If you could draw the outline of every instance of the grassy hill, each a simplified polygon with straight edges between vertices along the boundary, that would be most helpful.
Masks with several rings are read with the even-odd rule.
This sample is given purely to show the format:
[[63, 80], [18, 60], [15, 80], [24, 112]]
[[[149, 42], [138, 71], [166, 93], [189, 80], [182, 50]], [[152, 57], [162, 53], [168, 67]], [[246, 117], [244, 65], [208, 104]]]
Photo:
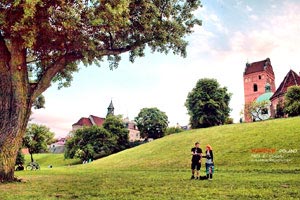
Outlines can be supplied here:
[[[84, 165], [75, 165], [69, 166], [68, 160], [63, 161], [63, 155], [38, 155], [35, 159], [43, 166], [41, 171], [25, 171], [19, 172], [15, 174], [25, 182], [5, 184], [0, 185], [0, 199], [271, 199], [300, 199], [300, 175], [300, 117], [295, 118], [272, 120], [246, 124], [236, 124], [188, 131], [168, 136], [154, 141]], [[199, 141], [202, 149], [207, 144], [213, 146], [216, 169], [213, 181], [190, 180], [190, 150], [196, 141]], [[204, 166], [200, 173], [204, 176]], [[51, 163], [53, 168], [46, 168]]]

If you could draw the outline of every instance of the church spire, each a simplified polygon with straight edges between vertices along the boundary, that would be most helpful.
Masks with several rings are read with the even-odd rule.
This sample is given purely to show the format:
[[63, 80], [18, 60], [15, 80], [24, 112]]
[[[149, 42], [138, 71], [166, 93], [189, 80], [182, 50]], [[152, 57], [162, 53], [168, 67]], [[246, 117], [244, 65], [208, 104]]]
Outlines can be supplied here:
[[114, 108], [112, 100], [111, 101], [109, 107], [107, 109], [107, 116], [105, 117], [108, 117], [110, 115], [114, 115]]

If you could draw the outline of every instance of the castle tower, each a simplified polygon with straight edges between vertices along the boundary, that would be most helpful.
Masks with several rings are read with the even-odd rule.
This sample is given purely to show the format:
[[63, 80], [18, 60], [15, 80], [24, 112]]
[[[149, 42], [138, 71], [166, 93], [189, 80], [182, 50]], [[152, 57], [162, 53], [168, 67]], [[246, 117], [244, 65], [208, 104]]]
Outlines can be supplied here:
[[[244, 80], [244, 93], [245, 105], [246, 105], [254, 101], [261, 95], [265, 93], [265, 86], [269, 84], [270, 90], [270, 91], [274, 93], [276, 88], [275, 87], [275, 77], [271, 63], [270, 59], [268, 57], [267, 59], [260, 61], [251, 63], [247, 63], [245, 69], [243, 76]], [[244, 111], [245, 122], [249, 122], [253, 120], [246, 116], [248, 115]]]
[[114, 115], [114, 107], [112, 101], [112, 99], [109, 106], [107, 109], [107, 113], [106, 117], [110, 115]]

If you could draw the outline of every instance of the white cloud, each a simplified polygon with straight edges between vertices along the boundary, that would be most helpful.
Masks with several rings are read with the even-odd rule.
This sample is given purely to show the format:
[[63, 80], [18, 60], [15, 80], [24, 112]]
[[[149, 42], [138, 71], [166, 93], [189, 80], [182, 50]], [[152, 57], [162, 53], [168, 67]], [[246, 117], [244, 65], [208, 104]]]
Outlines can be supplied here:
[[257, 15], [252, 14], [248, 17], [250, 17], [250, 19], [257, 21], [259, 19]]
[[253, 9], [248, 5], [246, 5], [246, 9], [248, 12], [252, 12]]

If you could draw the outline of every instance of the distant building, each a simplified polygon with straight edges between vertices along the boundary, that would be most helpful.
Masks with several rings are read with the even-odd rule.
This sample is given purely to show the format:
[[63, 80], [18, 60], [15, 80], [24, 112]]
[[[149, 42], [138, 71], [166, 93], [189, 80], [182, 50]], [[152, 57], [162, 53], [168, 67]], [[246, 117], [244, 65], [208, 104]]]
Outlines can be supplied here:
[[[244, 80], [244, 93], [245, 105], [246, 105], [255, 101], [257, 102], [268, 101], [269, 105], [260, 113], [260, 118], [264, 120], [271, 117], [275, 117], [277, 104], [280, 102], [284, 102], [284, 96], [287, 91], [288, 87], [295, 85], [300, 85], [300, 76], [292, 70], [290, 70], [283, 80], [280, 85], [276, 91], [275, 82], [275, 77], [271, 63], [270, 59], [268, 58], [261, 61], [251, 63], [247, 63], [245, 69], [243, 76]], [[249, 118], [245, 110], [244, 115], [245, 122], [250, 122], [258, 119]]]
[[114, 107], [112, 101], [112, 99], [109, 106], [107, 109], [107, 116], [105, 117], [108, 117], [110, 115], [114, 115]]
[[[266, 92], [265, 89], [267, 85], [270, 89], [270, 92], [275, 92], [275, 77], [271, 63], [270, 59], [268, 57], [267, 59], [260, 61], [251, 63], [247, 63], [245, 69], [243, 76], [244, 80], [244, 93], [245, 105], [250, 103], [256, 100], [259, 96], [264, 94]], [[249, 118], [246, 112], [244, 112], [244, 118], [246, 122], [250, 122], [254, 119]]]
[[273, 112], [271, 113], [275, 113], [272, 115], [275, 116], [276, 112], [277, 104], [281, 102], [281, 103], [284, 102], [284, 96], [290, 86], [294, 86], [295, 85], [300, 86], [300, 72], [298, 76], [298, 74], [292, 70], [290, 70], [285, 77], [278, 88], [275, 92], [270, 98], [271, 104], [272, 105], [271, 108]]
[[130, 121], [128, 117], [124, 119], [123, 120], [123, 121], [125, 125], [129, 131], [129, 140], [130, 142], [139, 141], [143, 140], [140, 135], [140, 132], [137, 127], [135, 122], [134, 121]]
[[263, 108], [259, 114], [258, 118], [253, 119], [254, 121], [261, 120], [259, 119], [265, 120], [270, 118], [272, 114], [271, 109], [271, 104], [270, 97], [274, 94], [271, 91], [270, 85], [267, 83], [265, 87], [265, 93], [260, 95], [255, 101], [259, 103], [263, 102], [267, 102], [267, 104], [265, 108]]
[[77, 122], [72, 125], [72, 130], [75, 131], [80, 128], [81, 128], [85, 126], [91, 126], [95, 125], [98, 126], [102, 126], [105, 120], [105, 118], [98, 117], [93, 115], [90, 115], [88, 118], [84, 117], [80, 118]]
[[51, 144], [50, 146], [49, 144], [49, 152], [52, 153], [64, 153], [65, 144], [66, 140], [66, 138], [59, 138], [56, 142]]
[[[88, 118], [84, 117], [80, 118], [77, 122], [72, 125], [72, 131], [76, 131], [76, 130], [85, 126], [91, 126], [95, 125], [98, 126], [102, 126], [105, 121], [105, 118], [99, 117], [92, 115], [91, 114]], [[140, 132], [137, 127], [135, 122], [134, 121], [130, 121], [129, 118], [124, 118], [123, 120], [125, 127], [129, 130], [129, 134], [128, 136], [130, 142], [139, 141], [143, 139], [140, 136]], [[114, 115], [114, 109], [113, 102], [111, 101], [108, 108], [107, 109], [107, 113], [106, 117], [110, 115]]]

